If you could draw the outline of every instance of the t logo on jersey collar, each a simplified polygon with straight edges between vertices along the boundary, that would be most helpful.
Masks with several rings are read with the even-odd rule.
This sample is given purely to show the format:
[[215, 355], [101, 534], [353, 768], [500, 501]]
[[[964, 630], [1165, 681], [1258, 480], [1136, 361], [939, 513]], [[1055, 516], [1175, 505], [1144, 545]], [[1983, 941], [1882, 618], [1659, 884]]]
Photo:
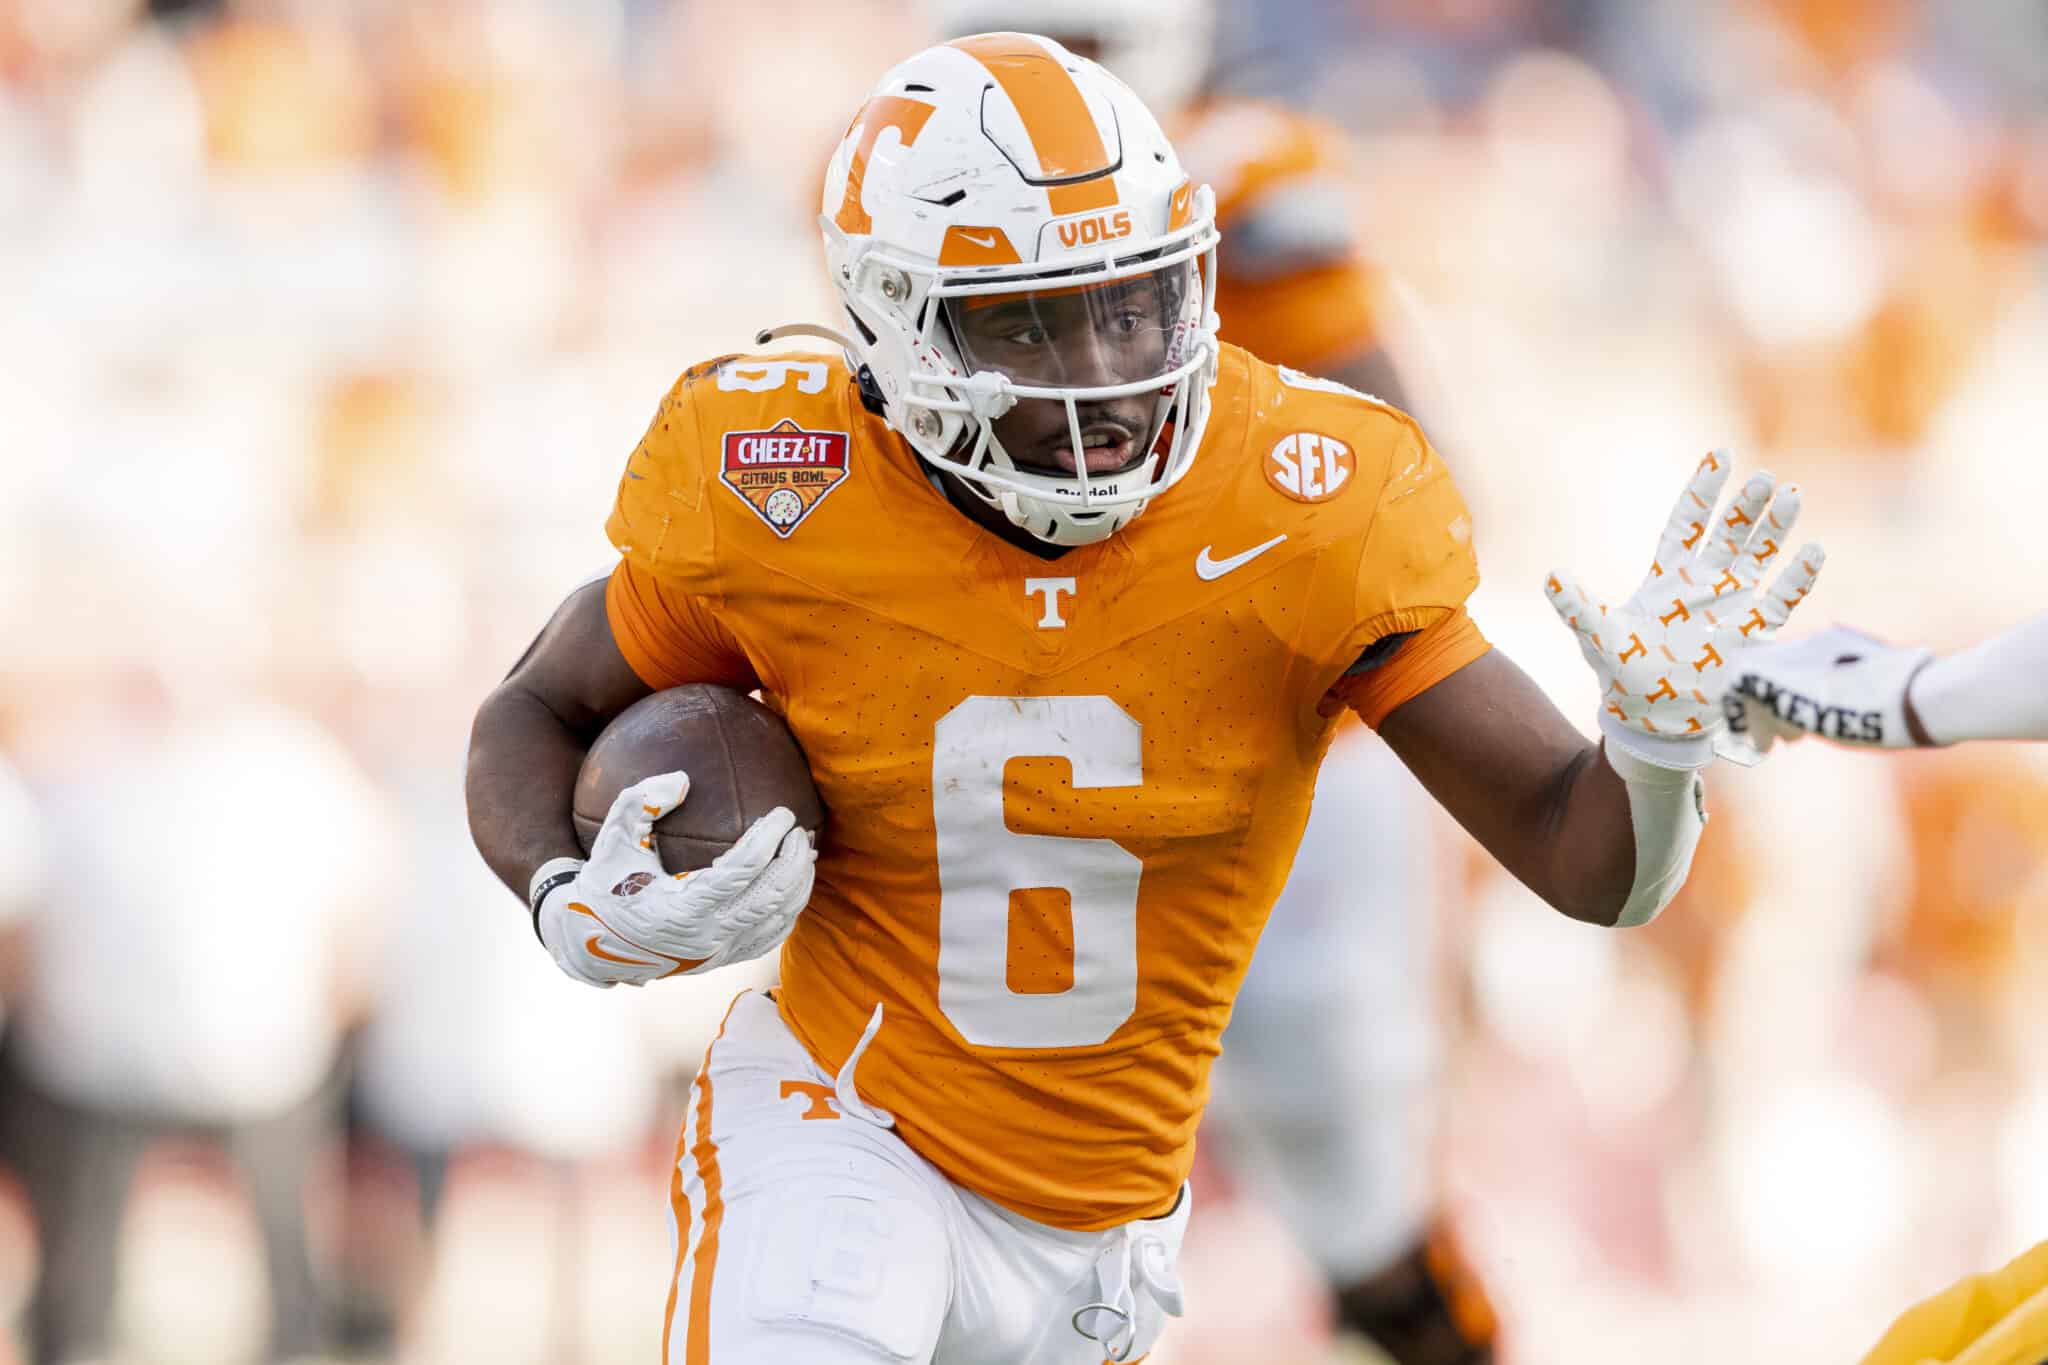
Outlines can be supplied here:
[[1055, 578], [1027, 578], [1024, 585], [1027, 595], [1042, 594], [1043, 613], [1038, 623], [1039, 629], [1064, 629], [1067, 623], [1059, 611], [1059, 602], [1061, 594], [1072, 596], [1077, 592], [1077, 579], [1070, 577]]

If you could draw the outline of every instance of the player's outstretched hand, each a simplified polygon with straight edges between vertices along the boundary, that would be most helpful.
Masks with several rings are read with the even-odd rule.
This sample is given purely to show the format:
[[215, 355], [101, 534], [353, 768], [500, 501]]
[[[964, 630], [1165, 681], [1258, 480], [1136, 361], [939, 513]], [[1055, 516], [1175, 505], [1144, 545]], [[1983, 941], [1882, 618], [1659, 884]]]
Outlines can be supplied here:
[[589, 860], [555, 859], [535, 873], [536, 919], [542, 941], [566, 974], [592, 985], [634, 984], [759, 958], [785, 938], [811, 895], [816, 854], [810, 837], [787, 808], [778, 807], [755, 822], [734, 845], [704, 869], [670, 875], [662, 866], [653, 840], [654, 823], [686, 799], [688, 775], [678, 772], [649, 778], [620, 792], [592, 841]]
[[1858, 747], [1903, 748], [1933, 742], [1914, 732], [1907, 703], [1909, 682], [1935, 656], [1925, 648], [1893, 646], [1842, 625], [1802, 641], [1745, 646], [1732, 659], [1724, 705], [1731, 734], [1745, 737], [1761, 755], [1779, 738], [1796, 739], [1808, 734]]
[[1805, 544], [1768, 588], [1762, 580], [1794, 527], [1800, 508], [1800, 490], [1761, 472], [1750, 477], [1723, 511], [1717, 508], [1731, 468], [1726, 452], [1716, 451], [1703, 458], [1664, 526], [1648, 575], [1627, 601], [1610, 606], [1562, 571], [1550, 574], [1545, 591], [1561, 619], [1575, 632], [1583, 655], [1598, 677], [1603, 697], [1600, 723], [1608, 741], [1655, 765], [1670, 768], [1704, 768], [1717, 751], [1738, 761], [1754, 762], [1756, 756], [1726, 738], [1722, 698], [1731, 659], [1743, 645], [1769, 639], [1811, 589], [1826, 558], [1819, 544]]

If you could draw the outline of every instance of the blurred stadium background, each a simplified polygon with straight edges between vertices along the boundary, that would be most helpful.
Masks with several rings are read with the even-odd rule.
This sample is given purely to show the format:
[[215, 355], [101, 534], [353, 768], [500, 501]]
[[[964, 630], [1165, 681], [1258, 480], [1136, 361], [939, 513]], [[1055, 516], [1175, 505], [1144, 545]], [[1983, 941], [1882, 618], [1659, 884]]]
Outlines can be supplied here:
[[[9, 1057], [49, 1093], [0, 1095], [0, 1124], [32, 1149], [50, 1094], [103, 1115], [105, 1159], [67, 1167], [121, 1230], [104, 1282], [118, 1360], [221, 1363], [261, 1357], [273, 1303], [332, 1316], [332, 1360], [594, 1362], [655, 1357], [669, 1257], [664, 1188], [680, 1090], [735, 979], [600, 996], [563, 983], [467, 843], [458, 789], [469, 714], [568, 586], [610, 562], [601, 525], [620, 463], [677, 370], [779, 321], [830, 316], [811, 220], [823, 161], [873, 77], [930, 36], [919, 5], [878, 0], [0, 0], [0, 750], [22, 781], [0, 784], [0, 982]], [[1473, 504], [1486, 581], [1474, 612], [1490, 635], [1590, 724], [1593, 684], [1535, 590], [1554, 559], [1621, 587], [1647, 550], [1604, 529], [1653, 524], [1681, 470], [1715, 443], [1800, 482], [1833, 562], [1807, 614], [1947, 647], [2011, 622], [2048, 598], [2048, 9], [2034, 0], [1244, 0], [1226, 7], [1218, 85], [1314, 109], [1356, 136], [1357, 206], [1383, 276], [1384, 338]], [[1715, 817], [1689, 890], [1651, 929], [1609, 935], [1549, 915], [1445, 829], [1456, 884], [1440, 908], [1450, 1047], [1442, 1178], [1522, 1362], [1851, 1361], [1905, 1302], [2048, 1234], [2048, 765], [2018, 748], [1872, 759], [1804, 746], [1714, 779]], [[1155, 1358], [1163, 1365], [1320, 1358], [1316, 1290], [1269, 1211], [1214, 1170], [1187, 1256], [1193, 1311]], [[37, 1164], [0, 1175], [0, 1362], [26, 1353], [30, 1288], [49, 1265], [28, 1208]], [[264, 1236], [303, 1216], [311, 1253], [266, 1267]]]

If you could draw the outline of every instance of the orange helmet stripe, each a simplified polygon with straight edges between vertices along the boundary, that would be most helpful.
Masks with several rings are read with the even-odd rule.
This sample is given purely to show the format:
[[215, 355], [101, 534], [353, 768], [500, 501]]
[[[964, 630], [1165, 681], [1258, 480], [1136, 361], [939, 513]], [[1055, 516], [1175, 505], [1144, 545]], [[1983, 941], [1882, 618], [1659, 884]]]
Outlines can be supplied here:
[[1113, 165], [1082, 92], [1056, 58], [1036, 41], [1019, 34], [993, 34], [961, 39], [950, 44], [976, 58], [986, 67], [1019, 113], [1039, 162], [1041, 179], [1068, 180], [1090, 177], [1077, 183], [1047, 187], [1053, 213], [1062, 215], [1114, 206], [1119, 202], [1111, 172]]

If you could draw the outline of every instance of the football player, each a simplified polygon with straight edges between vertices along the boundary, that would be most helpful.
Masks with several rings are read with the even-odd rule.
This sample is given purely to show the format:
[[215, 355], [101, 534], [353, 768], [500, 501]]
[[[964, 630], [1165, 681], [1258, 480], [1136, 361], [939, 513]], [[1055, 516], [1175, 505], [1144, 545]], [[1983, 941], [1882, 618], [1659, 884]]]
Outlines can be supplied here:
[[[1484, 1289], [1434, 1205], [1432, 1164], [1438, 1020], [1428, 928], [1430, 837], [1413, 783], [1387, 769], [1370, 743], [1337, 742], [1318, 779], [1317, 810], [1342, 812], [1312, 818], [1234, 1010], [1222, 1060], [1224, 1146], [1250, 1168], [1327, 1284], [1339, 1328], [1373, 1339], [1399, 1365], [1485, 1365], [1496, 1323]], [[1332, 378], [1401, 407], [1404, 398], [1377, 332], [1375, 276], [1357, 226], [1357, 192], [1343, 134], [1276, 103], [1204, 97], [1217, 17], [1210, 0], [938, 0], [933, 15], [944, 37], [1026, 26], [1109, 68], [1167, 121], [1189, 174], [1217, 193], [1217, 303], [1222, 339], [1276, 364]], [[1354, 875], [1368, 861], [1376, 875]]]
[[[1546, 590], [1599, 678], [1604, 742], [1590, 745], [1478, 631], [1462, 608], [1477, 579], [1469, 516], [1422, 431], [1396, 409], [1217, 342], [1214, 203], [1128, 86], [1047, 39], [1005, 32], [923, 50], [884, 75], [832, 157], [821, 222], [844, 329], [780, 328], [829, 338], [829, 352], [723, 356], [685, 371], [629, 459], [607, 529], [622, 559], [607, 581], [574, 592], [476, 717], [468, 774], [471, 829], [487, 863], [527, 898], [538, 937], [571, 977], [639, 984], [781, 950], [781, 987], [735, 999], [694, 1083], [671, 1188], [678, 1243], [665, 1346], [671, 1361], [1135, 1361], [1182, 1304], [1175, 1257], [1190, 1208], [1185, 1179], [1220, 1031], [1300, 835], [1336, 713], [1352, 708], [1489, 852], [1565, 915], [1600, 925], [1642, 924], [1681, 884], [1703, 819], [1701, 777], [1724, 721], [1714, 698], [1736, 640], [1778, 628], [1820, 571], [1814, 545], [1763, 586], [1798, 509], [1798, 492], [1754, 475], [1721, 507], [1727, 459], [1709, 455], [1690, 478], [1636, 594], [1605, 605], [1562, 574]], [[830, 815], [820, 848], [779, 809], [706, 870], [669, 877], [651, 849], [651, 823], [688, 797], [688, 774], [654, 777], [622, 794], [584, 857], [569, 814], [584, 750], [611, 717], [651, 691], [693, 681], [760, 690], [793, 729]]]
[[1926, 648], [1893, 646], [1847, 627], [1835, 627], [1803, 641], [1754, 645], [1741, 651], [1726, 694], [1729, 725], [1765, 753], [1777, 739], [1814, 734], [1849, 746], [1887, 748], [1945, 746], [1968, 740], [2048, 740], [2048, 615], [2044, 613], [1964, 652], [1938, 659]]

